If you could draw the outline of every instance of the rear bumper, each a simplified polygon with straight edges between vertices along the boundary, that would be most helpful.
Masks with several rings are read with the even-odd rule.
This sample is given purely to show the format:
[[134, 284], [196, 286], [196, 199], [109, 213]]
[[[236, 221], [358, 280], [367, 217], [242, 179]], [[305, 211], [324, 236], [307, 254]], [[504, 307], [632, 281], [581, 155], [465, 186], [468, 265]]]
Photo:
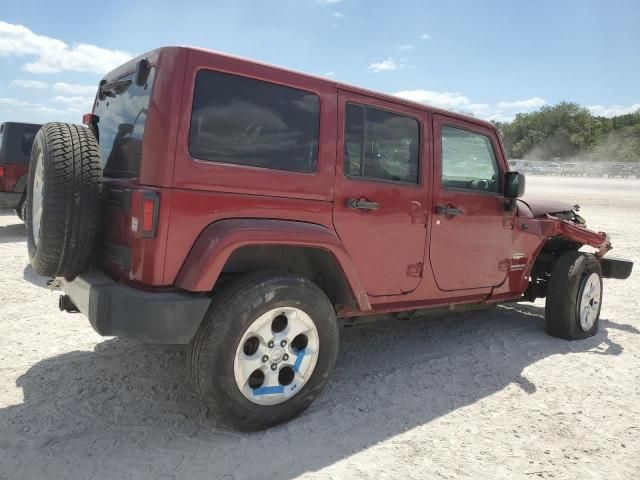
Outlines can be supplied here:
[[0, 208], [18, 208], [23, 195], [23, 193], [19, 192], [0, 192]]
[[629, 277], [632, 271], [633, 263], [632, 261], [614, 258], [601, 258], [600, 263], [603, 277], [606, 278], [625, 279]]
[[100, 271], [92, 270], [77, 277], [72, 281], [61, 280], [62, 288], [81, 312], [87, 316], [93, 328], [102, 336], [116, 336], [138, 340], [147, 343], [174, 344], [187, 344], [193, 338], [210, 304], [210, 298], [203, 294], [168, 292], [159, 293], [142, 291], [115, 281]]

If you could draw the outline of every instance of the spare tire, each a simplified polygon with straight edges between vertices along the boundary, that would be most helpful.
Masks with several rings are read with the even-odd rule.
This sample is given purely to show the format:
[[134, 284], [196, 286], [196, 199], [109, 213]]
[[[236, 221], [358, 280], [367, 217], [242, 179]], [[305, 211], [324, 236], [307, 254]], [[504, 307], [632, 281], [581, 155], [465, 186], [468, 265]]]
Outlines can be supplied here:
[[72, 278], [88, 268], [94, 249], [101, 215], [102, 191], [102, 172], [98, 144], [92, 132], [83, 126], [61, 123], [46, 123], [37, 133], [32, 150], [28, 177], [26, 219], [28, 252], [32, 266], [40, 274], [46, 276]]

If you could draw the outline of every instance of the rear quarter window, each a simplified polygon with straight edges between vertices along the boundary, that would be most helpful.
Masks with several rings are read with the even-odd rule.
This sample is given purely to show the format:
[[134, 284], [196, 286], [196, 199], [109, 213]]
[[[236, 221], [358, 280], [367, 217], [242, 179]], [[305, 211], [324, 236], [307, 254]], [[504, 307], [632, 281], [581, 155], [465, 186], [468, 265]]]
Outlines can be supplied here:
[[193, 157], [203, 160], [297, 172], [312, 172], [316, 170], [320, 116], [320, 99], [316, 94], [298, 89], [240, 76], [202, 69], [196, 76], [189, 139], [189, 151]]

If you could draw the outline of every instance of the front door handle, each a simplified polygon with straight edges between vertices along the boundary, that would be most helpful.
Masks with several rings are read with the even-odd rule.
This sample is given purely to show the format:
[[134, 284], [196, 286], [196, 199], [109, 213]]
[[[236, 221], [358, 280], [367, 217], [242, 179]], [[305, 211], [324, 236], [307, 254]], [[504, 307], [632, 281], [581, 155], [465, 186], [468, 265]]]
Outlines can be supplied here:
[[349, 198], [347, 201], [347, 207], [352, 209], [375, 210], [379, 208], [379, 204], [377, 202], [369, 201], [362, 199]]
[[453, 216], [461, 215], [463, 212], [459, 209], [449, 205], [439, 205], [437, 206], [436, 207], [436, 214], [440, 215]]

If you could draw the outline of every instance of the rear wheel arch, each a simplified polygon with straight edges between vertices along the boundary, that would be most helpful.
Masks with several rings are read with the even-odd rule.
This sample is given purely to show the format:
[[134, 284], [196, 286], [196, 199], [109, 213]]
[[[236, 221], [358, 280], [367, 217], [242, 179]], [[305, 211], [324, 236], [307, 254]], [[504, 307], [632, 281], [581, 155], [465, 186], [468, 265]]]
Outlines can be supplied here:
[[272, 219], [226, 219], [212, 223], [202, 231], [184, 262], [175, 280], [175, 286], [184, 290], [196, 292], [209, 292], [240, 273], [246, 273], [261, 270], [271, 270], [288, 271], [305, 277], [317, 284], [337, 308], [353, 306], [362, 311], [372, 310], [366, 291], [346, 250], [335, 233], [323, 225], [297, 221]]
[[357, 307], [357, 302], [352, 292], [345, 274], [335, 256], [329, 251], [323, 248], [291, 245], [268, 245], [247, 245], [237, 248], [228, 258], [216, 283], [216, 287], [237, 276], [257, 271], [266, 270], [288, 272], [308, 279], [316, 284], [331, 301], [336, 308], [345, 307], [352, 309]]

